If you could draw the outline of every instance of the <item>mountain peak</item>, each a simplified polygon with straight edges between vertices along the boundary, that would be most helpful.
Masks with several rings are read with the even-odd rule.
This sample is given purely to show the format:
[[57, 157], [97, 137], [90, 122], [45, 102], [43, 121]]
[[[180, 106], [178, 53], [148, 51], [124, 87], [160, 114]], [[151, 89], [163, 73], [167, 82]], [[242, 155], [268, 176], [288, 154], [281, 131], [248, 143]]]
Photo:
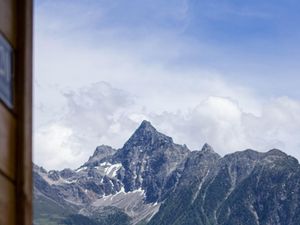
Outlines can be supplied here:
[[143, 120], [139, 127], [136, 129], [132, 136], [133, 137], [137, 138], [138, 137], [153, 136], [160, 135], [164, 135], [160, 133], [156, 130], [156, 129], [149, 121]]
[[151, 123], [152, 122], [146, 121], [148, 120], [143, 120], [138, 129], [136, 130], [141, 130], [139, 129], [151, 131], [155, 132], [156, 130]]
[[107, 145], [101, 145], [99, 146], [98, 146], [94, 152], [94, 153], [83, 166], [90, 166], [88, 165], [94, 166], [98, 164], [103, 160], [107, 160], [113, 156], [116, 152], [117, 150]]
[[205, 143], [202, 148], [201, 151], [204, 152], [214, 152], [213, 148], [209, 145], [210, 144]]
[[269, 155], [281, 157], [287, 157], [287, 154], [278, 149], [273, 149], [269, 150], [266, 154], [267, 155]]
[[91, 157], [95, 157], [101, 155], [109, 155], [113, 154], [116, 150], [111, 147], [112, 146], [105, 145], [101, 145], [99, 146], [98, 146], [94, 152], [93, 156]]
[[170, 144], [174, 142], [173, 141], [172, 138], [161, 133], [154, 128], [152, 124], [148, 121], [144, 120], [125, 144], [127, 146], [132, 146], [130, 147], [137, 146], [142, 146], [151, 145], [155, 144], [158, 145], [162, 143], [166, 143]]

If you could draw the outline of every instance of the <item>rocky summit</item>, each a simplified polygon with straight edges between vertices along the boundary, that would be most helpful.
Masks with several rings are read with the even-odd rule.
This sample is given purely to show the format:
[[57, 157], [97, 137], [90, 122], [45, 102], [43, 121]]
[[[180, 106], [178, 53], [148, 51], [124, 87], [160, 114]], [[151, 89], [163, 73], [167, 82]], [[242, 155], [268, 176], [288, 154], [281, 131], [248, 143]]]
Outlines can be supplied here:
[[184, 145], [175, 144], [172, 138], [159, 132], [147, 121], [143, 121], [122, 148], [116, 149], [103, 145], [97, 147], [93, 155], [82, 166], [75, 170], [67, 169], [60, 171], [53, 170], [48, 171], [34, 164], [34, 225], [127, 225], [131, 224], [146, 225], [300, 225], [300, 166], [297, 160], [276, 149], [261, 153], [250, 149], [230, 154], [223, 157], [217, 154], [209, 144], [204, 144], [203, 148], [196, 151], [191, 151]]

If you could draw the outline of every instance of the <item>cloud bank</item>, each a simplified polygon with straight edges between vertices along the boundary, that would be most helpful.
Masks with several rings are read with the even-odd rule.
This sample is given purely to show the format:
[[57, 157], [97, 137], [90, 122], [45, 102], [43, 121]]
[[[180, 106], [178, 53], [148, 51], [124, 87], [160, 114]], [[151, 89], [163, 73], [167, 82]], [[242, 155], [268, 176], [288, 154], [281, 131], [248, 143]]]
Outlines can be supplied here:
[[189, 110], [156, 112], [144, 105], [137, 104], [135, 96], [125, 91], [114, 88], [106, 82], [99, 82], [75, 91], [62, 93], [67, 103], [61, 118], [39, 128], [35, 135], [35, 145], [39, 150], [39, 154], [34, 155], [36, 163], [43, 165], [47, 168], [61, 168], [68, 167], [75, 168], [83, 163], [90, 156], [97, 145], [104, 144], [111, 145], [116, 148], [120, 148], [134, 131], [143, 119], [150, 120], [158, 130], [173, 137], [174, 141], [181, 144], [186, 144], [192, 150], [199, 150], [206, 141], [213, 146], [217, 152], [223, 155], [232, 152], [250, 148], [261, 151], [265, 151], [275, 148], [279, 148], [296, 157], [300, 158], [299, 150], [300, 142], [298, 138], [300, 134], [300, 102], [286, 97], [274, 99], [262, 105], [257, 114], [246, 112], [241, 108], [236, 100], [227, 97], [213, 96], [206, 97]]
[[[212, 145], [220, 155], [248, 148], [264, 151], [274, 148], [279, 148], [299, 159], [300, 113], [300, 94], [298, 86], [298, 64], [297, 45], [287, 46], [277, 31], [283, 29], [275, 17], [278, 13], [282, 16], [281, 20], [286, 24], [290, 21], [282, 10], [269, 11], [270, 7], [261, 7], [254, 4], [249, 7], [224, 1], [220, 7], [214, 2], [201, 1], [197, 3], [190, 1], [180, 0], [169, 3], [162, 1], [146, 1], [142, 4], [138, 1], [72, 1], [40, 0], [36, 2], [35, 45], [34, 122], [34, 162], [49, 169], [76, 168], [92, 154], [97, 145], [107, 144], [117, 148], [121, 147], [143, 119], [150, 120], [157, 129], [173, 137], [175, 142], [188, 145], [190, 149], [199, 149], [206, 142]], [[296, 36], [290, 42], [297, 40]]]

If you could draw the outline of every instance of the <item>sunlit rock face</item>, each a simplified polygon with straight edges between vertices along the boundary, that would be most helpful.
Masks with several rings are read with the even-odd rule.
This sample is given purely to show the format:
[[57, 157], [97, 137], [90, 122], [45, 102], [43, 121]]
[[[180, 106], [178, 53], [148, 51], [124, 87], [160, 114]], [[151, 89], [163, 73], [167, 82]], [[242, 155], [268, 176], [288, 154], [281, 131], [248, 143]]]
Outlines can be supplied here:
[[147, 224], [168, 225], [172, 224], [185, 225], [193, 224], [206, 225], [299, 225], [300, 217], [300, 168], [297, 160], [278, 150], [274, 149], [266, 153], [260, 153], [253, 150], [247, 150], [220, 157], [209, 144], [205, 144], [200, 151], [191, 151], [184, 145], [175, 144], [171, 138], [159, 132], [147, 121], [143, 121], [122, 148], [114, 149], [109, 146], [103, 145], [97, 147], [93, 155], [82, 166], [75, 170], [67, 169], [60, 171], [48, 171], [34, 164], [34, 224], [126, 224]]

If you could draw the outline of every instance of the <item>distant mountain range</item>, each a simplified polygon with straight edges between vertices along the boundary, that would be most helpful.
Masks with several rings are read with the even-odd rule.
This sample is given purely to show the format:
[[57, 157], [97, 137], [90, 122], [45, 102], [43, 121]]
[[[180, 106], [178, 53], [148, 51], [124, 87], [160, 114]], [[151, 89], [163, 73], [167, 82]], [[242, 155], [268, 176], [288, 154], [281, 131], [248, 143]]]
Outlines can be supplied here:
[[276, 149], [271, 150], [265, 154], [250, 149], [221, 157], [206, 143], [200, 151], [191, 151], [184, 145], [175, 144], [171, 138], [159, 132], [147, 121], [143, 121], [138, 128], [121, 149], [117, 150], [105, 145], [98, 146], [93, 155], [77, 170], [65, 169], [61, 171], [48, 171], [34, 164], [34, 225], [126, 225], [131, 224], [146, 225], [300, 225], [300, 166], [297, 160]]

